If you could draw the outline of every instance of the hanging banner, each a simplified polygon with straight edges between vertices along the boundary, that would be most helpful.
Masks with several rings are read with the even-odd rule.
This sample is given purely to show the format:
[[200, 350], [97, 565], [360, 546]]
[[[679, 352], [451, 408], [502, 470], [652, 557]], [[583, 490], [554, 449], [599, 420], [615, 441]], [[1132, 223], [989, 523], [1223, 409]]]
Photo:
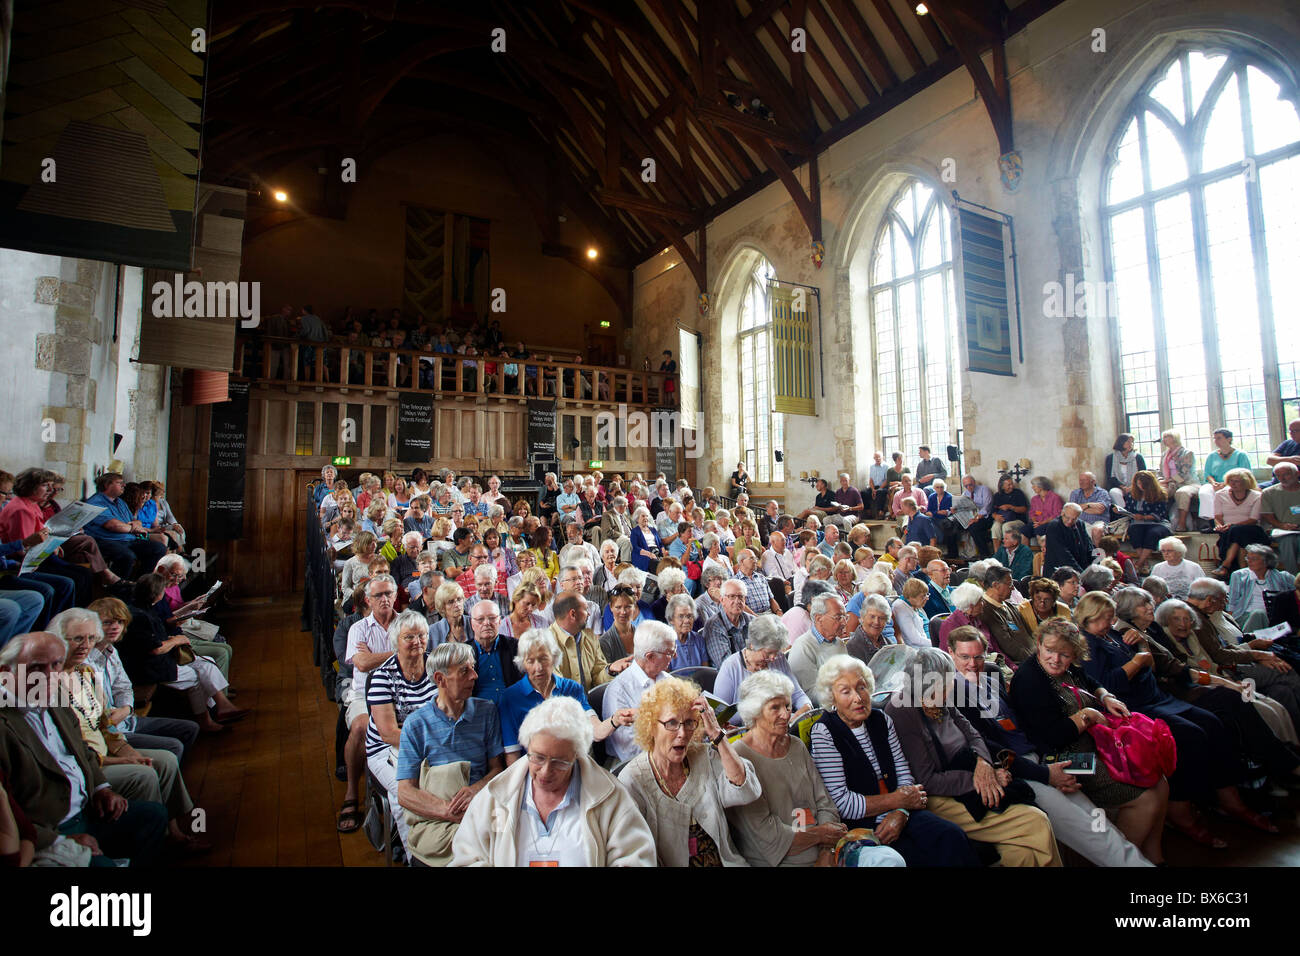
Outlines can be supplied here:
[[231, 381], [229, 385], [230, 401], [211, 405], [210, 445], [206, 537], [213, 540], [235, 540], [243, 537], [243, 527], [248, 427], [248, 382]]
[[397, 460], [404, 462], [429, 462], [431, 457], [433, 430], [433, 395], [425, 393], [410, 393], [404, 392], [399, 394], [397, 433]]
[[1010, 376], [1014, 375], [1009, 318], [1009, 295], [1002, 221], [959, 207], [957, 213], [960, 248], [960, 275], [967, 341], [967, 371]]
[[772, 315], [772, 330], [771, 339], [773, 412], [812, 416], [816, 414], [812, 350], [812, 326], [808, 305], [809, 293], [808, 289], [782, 286], [769, 282], [768, 288]]
[[527, 453], [531, 461], [557, 461], [556, 446], [556, 436], [557, 416], [555, 400], [527, 400], [527, 428], [526, 443]]
[[699, 364], [699, 338], [696, 332], [679, 327], [679, 386], [680, 420], [682, 429], [698, 430], [699, 426], [698, 420], [700, 397]]

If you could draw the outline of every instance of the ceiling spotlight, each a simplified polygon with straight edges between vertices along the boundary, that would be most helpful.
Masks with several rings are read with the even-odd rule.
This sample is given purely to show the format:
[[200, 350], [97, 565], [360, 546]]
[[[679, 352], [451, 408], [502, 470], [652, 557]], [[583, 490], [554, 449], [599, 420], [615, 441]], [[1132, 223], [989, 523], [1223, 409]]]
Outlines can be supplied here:
[[927, 5], [923, 2], [916, 4], [915, 11], [918, 16], [923, 16], [927, 15], [929, 11]]
[[761, 99], [756, 97], [751, 100], [750, 106], [752, 109], [757, 110], [763, 106]]
[[287, 201], [288, 195], [284, 190], [276, 190], [273, 194], [274, 199], [278, 202], [283, 203]]
[[743, 102], [737, 94], [733, 93], [726, 93], [726, 101], [728, 105], [734, 109], [743, 109]]
[[597, 259], [599, 254], [597, 249], [594, 247], [587, 247], [586, 254], [587, 258], [593, 260]]

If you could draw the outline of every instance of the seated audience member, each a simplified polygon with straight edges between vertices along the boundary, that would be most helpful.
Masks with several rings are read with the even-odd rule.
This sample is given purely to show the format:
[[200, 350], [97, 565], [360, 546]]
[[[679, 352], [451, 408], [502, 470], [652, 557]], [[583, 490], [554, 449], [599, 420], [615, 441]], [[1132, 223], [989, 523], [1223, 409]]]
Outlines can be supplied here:
[[[624, 567], [618, 574], [618, 585], [631, 589], [635, 603], [635, 612], [631, 622], [634, 626], [643, 620], [652, 618], [652, 602], [642, 599], [643, 589], [648, 576], [634, 567]], [[613, 614], [607, 597], [604, 608], [600, 615], [598, 626], [608, 630], [614, 623]]]
[[1182, 600], [1186, 599], [1190, 585], [1196, 580], [1204, 576], [1204, 572], [1198, 563], [1186, 559], [1187, 547], [1178, 537], [1171, 535], [1160, 540], [1157, 544], [1160, 553], [1164, 560], [1151, 567], [1151, 575], [1163, 580], [1167, 586], [1170, 596]]
[[655, 839], [627, 790], [588, 755], [594, 734], [579, 702], [564, 696], [553, 696], [532, 706], [519, 727], [518, 738], [528, 756], [488, 782], [481, 797], [471, 802], [452, 842], [452, 866], [579, 866], [586, 867], [655, 866], [656, 860]]
[[[80, 734], [78, 717], [71, 707], [52, 707], [49, 703], [64, 700], [62, 669], [69, 646], [52, 632], [18, 634], [0, 650], [0, 771], [6, 790], [4, 800], [18, 807], [31, 825], [32, 854], [50, 850], [57, 843], [75, 843], [87, 849], [61, 854], [60, 859], [89, 857], [89, 866], [112, 867], [117, 859], [129, 859], [132, 867], [150, 867], [158, 861], [169, 828], [167, 808], [156, 802], [130, 802], [111, 787], [97, 758]], [[24, 690], [17, 696], [12, 689], [18, 685]]]
[[555, 665], [556, 673], [582, 683], [585, 690], [609, 681], [626, 666], [618, 661], [609, 664], [601, 651], [599, 639], [587, 626], [589, 618], [588, 603], [582, 593], [566, 592], [556, 597], [553, 603], [554, 621], [551, 625], [550, 630], [559, 650]]
[[1226, 428], [1218, 428], [1211, 434], [1215, 449], [1206, 458], [1201, 477], [1202, 483], [1198, 492], [1200, 513], [1202, 519], [1216, 513], [1215, 498], [1219, 492], [1226, 488], [1228, 473], [1235, 470], [1243, 470], [1253, 475], [1251, 462], [1247, 454], [1232, 446], [1233, 432]]
[[621, 662], [629, 659], [633, 652], [635, 628], [644, 619], [639, 610], [637, 602], [637, 592], [632, 586], [620, 585], [611, 592], [607, 604], [607, 610], [612, 619], [612, 625], [604, 631], [600, 639], [600, 647], [607, 661]]
[[1012, 477], [1004, 474], [999, 477], [998, 488], [991, 498], [990, 513], [992, 519], [990, 531], [993, 545], [1000, 546], [1004, 528], [1011, 527], [1018, 529], [1028, 520], [1029, 501]]
[[834, 495], [837, 513], [857, 519], [863, 518], [866, 506], [858, 488], [851, 484], [851, 476], [846, 472], [841, 472], [838, 476], [839, 486]]
[[1084, 569], [1080, 576], [1080, 588], [1083, 593], [1094, 592], [1108, 593], [1114, 589], [1118, 582], [1118, 578], [1113, 570], [1099, 563], [1090, 565]]
[[826, 710], [812, 727], [812, 758], [844, 824], [850, 828], [872, 828], [879, 843], [897, 851], [909, 866], [979, 866], [978, 857], [961, 828], [927, 811], [928, 797], [924, 787], [916, 784], [891, 720], [883, 711], [873, 709], [871, 698], [875, 687], [872, 672], [860, 659], [842, 654], [823, 663], [817, 679], [818, 698]]
[[1260, 524], [1261, 506], [1261, 493], [1252, 472], [1245, 467], [1228, 470], [1224, 476], [1224, 487], [1214, 493], [1214, 530], [1219, 534], [1218, 549], [1220, 564], [1210, 574], [1224, 581], [1237, 566], [1247, 546], [1253, 544], [1269, 544], [1269, 535]]
[[901, 594], [903, 586], [906, 582], [919, 567], [919, 549], [913, 545], [905, 545], [897, 551], [897, 563], [890, 577], [892, 590], [897, 594]]
[[1081, 519], [1084, 507], [1071, 501], [1063, 506], [1061, 515], [1048, 523], [1044, 534], [1043, 571], [1044, 575], [1051, 575], [1059, 568], [1070, 568], [1077, 572], [1091, 564], [1093, 544], [1086, 525]]
[[853, 559], [855, 579], [859, 583], [874, 569], [876, 558], [874, 550], [869, 547], [861, 546], [854, 551]]
[[1139, 574], [1136, 566], [1131, 558], [1120, 550], [1120, 541], [1118, 536], [1108, 534], [1103, 536], [1097, 544], [1105, 558], [1099, 563], [1104, 564], [1112, 560], [1119, 569], [1115, 580], [1130, 584], [1136, 584], [1139, 580]]
[[[981, 736], [990, 752], [998, 752], [1011, 776], [1028, 784], [1033, 793], [1035, 804], [1048, 816], [1056, 839], [1098, 866], [1153, 866], [1127, 836], [1146, 842], [1153, 834], [1158, 847], [1160, 836], [1156, 810], [1162, 817], [1164, 809], [1158, 790], [1149, 790], [1132, 805], [1121, 807], [1117, 816], [1123, 825], [1097, 827], [1097, 807], [1083, 792], [1077, 776], [1066, 772], [1071, 762], [1063, 760], [1046, 764], [1024, 733], [1004, 691], [1000, 675], [984, 671], [985, 645], [982, 636], [972, 628], [962, 628], [951, 634], [952, 656], [956, 669], [955, 697], [956, 709]], [[1009, 762], [1001, 751], [1010, 751]]]
[[1106, 457], [1104, 467], [1104, 487], [1112, 497], [1116, 507], [1124, 507], [1124, 499], [1133, 493], [1135, 475], [1148, 469], [1142, 455], [1135, 451], [1135, 437], [1127, 433], [1120, 433], [1113, 446], [1112, 453]]
[[[630, 534], [631, 547], [630, 554], [633, 565], [639, 570], [648, 571], [656, 564], [664, 552], [658, 533], [653, 524], [649, 511], [640, 507], [633, 513], [633, 527]], [[707, 534], [702, 545], [707, 549], [709, 547]]]
[[933, 488], [934, 482], [947, 477], [946, 468], [942, 460], [931, 455], [931, 449], [927, 446], [923, 445], [918, 448], [920, 458], [915, 472], [917, 485], [928, 490]]
[[578, 702], [591, 724], [595, 740], [606, 740], [615, 729], [629, 726], [635, 718], [635, 709], [619, 710], [602, 720], [591, 707], [581, 685], [577, 682], [554, 674], [554, 662], [558, 654], [558, 648], [549, 628], [525, 631], [519, 639], [515, 664], [523, 676], [502, 695], [500, 705], [503, 744], [507, 766], [523, 756], [524, 748], [519, 739], [519, 729], [527, 714], [537, 705], [553, 696], [568, 697]]
[[786, 626], [793, 646], [812, 626], [812, 621], [808, 610], [810, 603], [820, 595], [830, 595], [837, 594], [837, 589], [827, 581], [811, 580], [804, 584], [801, 594], [801, 601], [781, 616], [782, 623]]
[[820, 665], [831, 657], [846, 653], [849, 632], [846, 630], [847, 618], [841, 598], [835, 594], [822, 592], [812, 597], [807, 608], [809, 627], [794, 639], [787, 656], [790, 672], [800, 688], [806, 693], [813, 689]]
[[434, 596], [435, 609], [442, 618], [430, 627], [429, 645], [435, 647], [443, 643], [467, 643], [471, 638], [472, 631], [468, 614], [466, 610], [466, 599], [460, 584], [445, 580], [438, 588]]
[[601, 602], [602, 608], [608, 599], [608, 595], [618, 584], [619, 548], [614, 540], [606, 538], [600, 546], [600, 562], [595, 568], [593, 576], [593, 587], [603, 590], [606, 596]]
[[662, 566], [657, 574], [659, 596], [650, 605], [647, 617], [664, 622], [668, 599], [677, 594], [689, 594], [686, 585], [688, 581], [682, 568], [670, 566]]
[[[805, 745], [789, 732], [794, 687], [786, 676], [765, 670], [747, 678], [741, 685], [738, 707], [749, 732], [733, 746], [738, 756], [748, 761], [763, 790], [757, 799], [743, 806], [729, 808], [727, 813], [737, 848], [751, 866], [834, 866], [836, 845], [847, 832]], [[903, 859], [894, 851], [884, 846], [871, 848], [858, 865], [879, 866], [903, 866]]]
[[1052, 573], [1052, 578], [1061, 590], [1057, 600], [1069, 606], [1072, 612], [1082, 592], [1081, 576], [1078, 570], [1062, 566]]
[[754, 613], [758, 614], [770, 612], [780, 614], [782, 610], [775, 600], [767, 580], [757, 572], [757, 558], [753, 551], [746, 548], [737, 551], [737, 570], [734, 579], [744, 586], [747, 607]]
[[653, 835], [659, 866], [748, 866], [733, 845], [725, 811], [758, 799], [762, 789], [751, 763], [736, 753], [697, 685], [669, 676], [648, 689], [639, 704], [635, 726], [635, 744], [642, 750], [619, 775]]
[[913, 578], [904, 582], [900, 594], [891, 607], [891, 614], [895, 633], [902, 642], [914, 647], [923, 648], [932, 646], [930, 636], [929, 621], [922, 611], [928, 598], [928, 589], [925, 583]]
[[927, 499], [926, 510], [937, 527], [946, 519], [950, 519], [952, 515], [953, 501], [952, 495], [947, 491], [947, 483], [941, 478], [935, 477], [931, 484]]
[[[1054, 619], [1044, 623], [1038, 633], [1036, 651], [1018, 671], [1009, 688], [1009, 700], [1022, 731], [1040, 754], [1097, 752], [1088, 728], [1106, 722], [1106, 715], [1127, 716], [1130, 712], [1121, 700], [1074, 665], [1089, 658], [1088, 642], [1072, 621]], [[1144, 788], [1114, 780], [1102, 759], [1096, 758], [1094, 774], [1076, 776], [1083, 793], [1099, 808], [1116, 811], [1115, 824], [1155, 865], [1163, 862], [1161, 819], [1165, 818], [1170, 783], [1162, 777], [1153, 788]]]
[[536, 612], [542, 601], [541, 595], [534, 585], [521, 585], [515, 589], [510, 598], [510, 610], [508, 615], [501, 620], [500, 633], [517, 638], [530, 629], [546, 627], [548, 622], [545, 616]]
[[1142, 588], [1152, 595], [1154, 601], [1157, 607], [1171, 598], [1167, 584], [1163, 579], [1148, 575], [1141, 583]]
[[493, 564], [485, 562], [476, 566], [472, 572], [474, 588], [465, 600], [465, 611], [470, 614], [479, 603], [490, 603], [496, 608], [498, 620], [508, 616], [509, 606], [505, 595], [497, 591], [497, 568]]
[[441, 553], [440, 566], [445, 575], [453, 579], [472, 565], [471, 553], [474, 541], [473, 533], [469, 529], [459, 528], [453, 533], [453, 547]]
[[50, 623], [50, 631], [63, 640], [69, 649], [63, 665], [63, 678], [73, 712], [77, 715], [82, 738], [96, 756], [112, 788], [127, 798], [165, 804], [170, 818], [167, 843], [178, 852], [197, 853], [209, 851], [212, 845], [192, 832], [194, 803], [190, 797], [180, 770], [178, 757], [172, 749], [137, 750], [122, 735], [112, 731], [105, 685], [88, 659], [94, 647], [103, 637], [102, 625], [97, 613], [83, 608], [72, 608], [57, 615]]
[[1054, 491], [1054, 486], [1051, 480], [1044, 476], [1038, 476], [1031, 479], [1031, 489], [1034, 493], [1029, 500], [1028, 525], [1023, 530], [1030, 539], [1042, 536], [1045, 532], [1047, 524], [1059, 516], [1064, 505], [1064, 499]]
[[948, 636], [953, 629], [962, 626], [973, 626], [982, 634], [994, 655], [1000, 655], [1002, 651], [991, 638], [989, 627], [983, 620], [986, 610], [993, 606], [983, 600], [984, 590], [979, 584], [968, 580], [953, 590], [950, 598], [955, 610], [942, 622], [939, 635], [939, 645], [941, 649], [949, 650]]
[[906, 528], [904, 534], [904, 540], [906, 544], [913, 544], [935, 546], [938, 540], [938, 532], [933, 522], [928, 515], [921, 511], [915, 501], [909, 498], [901, 502], [901, 513], [906, 522]]
[[1272, 545], [1278, 550], [1280, 566], [1291, 573], [1300, 573], [1300, 533], [1300, 499], [1300, 467], [1289, 460], [1283, 460], [1274, 465], [1273, 472], [1276, 483], [1262, 491], [1260, 505], [1260, 515], [1262, 526], [1270, 533]]
[[1266, 464], [1276, 469], [1277, 465], [1285, 463], [1293, 465], [1300, 469], [1300, 418], [1288, 422], [1288, 438], [1282, 441], [1266, 458]]
[[425, 616], [431, 626], [442, 618], [436, 607], [436, 595], [439, 588], [446, 582], [441, 572], [435, 568], [431, 568], [421, 574], [415, 596], [410, 599], [409, 609], [417, 610]]
[[1079, 476], [1079, 487], [1070, 493], [1068, 502], [1079, 506], [1082, 512], [1081, 517], [1086, 530], [1095, 544], [1106, 531], [1114, 501], [1110, 494], [1097, 485], [1095, 475], [1090, 472], [1082, 472]]
[[1223, 582], [1208, 577], [1196, 580], [1190, 587], [1186, 602], [1198, 612], [1197, 633], [1201, 644], [1221, 666], [1230, 666], [1238, 677], [1252, 679], [1258, 689], [1284, 705], [1300, 730], [1300, 675], [1274, 651], [1274, 638], [1253, 638], [1246, 634], [1226, 610], [1229, 593]]
[[1278, 569], [1278, 557], [1276, 552], [1266, 545], [1255, 544], [1245, 547], [1245, 566], [1233, 572], [1229, 579], [1228, 610], [1243, 633], [1261, 630], [1269, 626], [1268, 614], [1263, 595], [1268, 592], [1289, 592], [1295, 588], [1295, 577], [1291, 573]]
[[953, 691], [956, 669], [950, 656], [937, 648], [920, 648], [906, 670], [908, 681], [902, 692], [893, 696], [886, 708], [914, 779], [927, 791], [929, 811], [959, 826], [968, 837], [997, 847], [1000, 865], [1050, 867], [1062, 865], [1050, 822], [1044, 812], [1032, 804], [1032, 789], [1015, 782], [1009, 769], [995, 768], [985, 741], [955, 707]]
[[[394, 619], [389, 627], [389, 639], [395, 653], [369, 673], [365, 694], [369, 717], [365, 740], [366, 761], [370, 772], [388, 792], [391, 807], [399, 807], [396, 768], [401, 729], [407, 718], [432, 700], [436, 690], [427, 670], [428, 623], [422, 614], [408, 609]], [[393, 813], [402, 847], [406, 847], [409, 828], [404, 813]]]
[[409, 585], [418, 580], [420, 572], [418, 564], [424, 542], [422, 534], [417, 531], [407, 531], [401, 538], [402, 551], [391, 562], [391, 573], [398, 584], [400, 591], [409, 591]]
[[704, 628], [704, 635], [711, 665], [719, 668], [725, 660], [746, 645], [748, 627], [753, 615], [748, 611], [745, 601], [745, 589], [743, 583], [732, 578], [721, 585], [721, 610], [711, 618]]
[[677, 653], [670, 665], [669, 669], [674, 671], [690, 667], [708, 666], [709, 662], [707, 647], [703, 636], [702, 623], [697, 617], [695, 602], [688, 594], [675, 594], [667, 603], [665, 610], [666, 623], [672, 627], [677, 638]]
[[[427, 820], [460, 824], [473, 797], [505, 768], [499, 714], [495, 703], [472, 697], [476, 676], [473, 651], [464, 644], [446, 643], [435, 648], [426, 665], [437, 688], [431, 703], [409, 714], [401, 728], [396, 770], [399, 806], [409, 812], [408, 827]], [[469, 765], [462, 784], [449, 798], [421, 788], [422, 769], [439, 767], [464, 761]]]
[[995, 554], [995, 559], [1010, 570], [1016, 580], [1027, 576], [1032, 572], [1033, 556], [1029, 547], [1025, 542], [1021, 529], [1004, 530], [1002, 541]]
[[994, 647], [1011, 662], [1012, 667], [1017, 666], [1033, 653], [1033, 638], [1024, 627], [1022, 618], [1010, 601], [1013, 584], [1011, 570], [994, 564], [987, 568], [984, 575], [984, 588], [981, 600], [985, 606], [979, 620], [988, 628], [990, 646]]
[[897, 518], [903, 515], [902, 502], [907, 499], [913, 500], [916, 504], [918, 511], [924, 511], [927, 504], [927, 497], [925, 491], [920, 488], [912, 488], [912, 477], [905, 473], [901, 478], [901, 488], [894, 494], [891, 504], [891, 516]]
[[815, 553], [806, 560], [806, 566], [797, 570], [794, 581], [794, 604], [804, 604], [803, 591], [808, 581], [824, 581], [832, 583], [833, 565], [830, 559], [819, 553]]
[[761, 569], [774, 593], [774, 598], [788, 610], [793, 596], [794, 581], [797, 571], [792, 554], [788, 549], [785, 535], [774, 529], [769, 535], [767, 541], [768, 548], [763, 553], [761, 561]]
[[[747, 629], [744, 646], [727, 657], [718, 665], [712, 695], [725, 703], [734, 703], [737, 698], [739, 686], [748, 674], [769, 669], [782, 673], [794, 680], [784, 651], [789, 645], [788, 633], [778, 617], [767, 614], [755, 616]], [[798, 689], [795, 695], [796, 717], [811, 708], [807, 694]], [[731, 719], [732, 724], [739, 724], [738, 714]]]
[[1128, 537], [1136, 548], [1135, 563], [1138, 574], [1148, 574], [1149, 562], [1161, 539], [1170, 535], [1167, 494], [1153, 472], [1141, 470], [1134, 477], [1131, 490], [1125, 493], [1123, 506], [1130, 514]]
[[168, 750], [180, 760], [197, 740], [200, 730], [194, 721], [153, 716], [136, 717], [135, 712], [135, 690], [116, 645], [124, 635], [131, 616], [125, 603], [116, 598], [105, 597], [92, 602], [87, 609], [99, 616], [102, 635], [88, 657], [88, 662], [97, 669], [104, 686], [110, 730], [125, 737], [128, 744], [138, 749], [153, 749]]
[[697, 615], [705, 624], [721, 610], [721, 588], [723, 583], [731, 577], [725, 569], [718, 567], [703, 570], [700, 581], [700, 593], [696, 600]]
[[1030, 581], [1028, 587], [1028, 599], [1020, 604], [1016, 609], [1022, 620], [1025, 629], [1031, 638], [1037, 638], [1038, 631], [1042, 623], [1054, 617], [1071, 618], [1071, 607], [1058, 600], [1062, 588], [1051, 578], [1037, 577]]
[[925, 567], [914, 572], [912, 577], [927, 585], [927, 600], [922, 610], [927, 619], [940, 614], [948, 614], [954, 609], [950, 599], [952, 589], [949, 583], [951, 579], [951, 567], [940, 558], [934, 558], [927, 563]]
[[1186, 531], [1191, 503], [1198, 497], [1199, 485], [1196, 480], [1194, 452], [1183, 447], [1180, 434], [1173, 430], [1166, 430], [1161, 435], [1162, 454], [1158, 477], [1169, 502], [1171, 522], [1174, 532]]
[[375, 554], [377, 545], [377, 538], [369, 532], [363, 531], [355, 535], [352, 544], [353, 556], [344, 563], [341, 578], [341, 587], [344, 594], [350, 593], [358, 581], [369, 575], [368, 564]]
[[883, 520], [889, 518], [889, 506], [892, 498], [888, 476], [889, 469], [883, 462], [882, 452], [876, 451], [873, 455], [873, 463], [868, 469], [868, 484], [870, 499], [870, 506], [869, 511], [864, 511], [862, 518], [869, 519]]
[[834, 492], [830, 489], [828, 481], [823, 478], [817, 478], [815, 482], [815, 497], [813, 506], [804, 510], [794, 517], [800, 522], [811, 516], [823, 518], [829, 513], [835, 513], [838, 509], [836, 504]]
[[840, 543], [840, 531], [839, 526], [828, 521], [823, 532], [823, 537], [821, 543], [817, 546], [817, 550], [822, 554], [833, 561], [837, 545]]
[[390, 633], [398, 617], [395, 607], [397, 586], [389, 574], [377, 574], [366, 584], [365, 595], [369, 613], [357, 620], [348, 631], [347, 643], [341, 661], [353, 670], [352, 682], [342, 699], [345, 706], [345, 721], [349, 735], [345, 745], [345, 764], [347, 776], [345, 797], [337, 818], [337, 830], [343, 833], [355, 832], [360, 826], [362, 814], [359, 808], [360, 785], [366, 764], [369, 717], [366, 696], [367, 675], [394, 655], [395, 650]]
[[[643, 695], [655, 684], [668, 678], [668, 671], [676, 653], [676, 635], [672, 628], [662, 622], [650, 620], [636, 626], [632, 661], [610, 683], [603, 696], [603, 716], [608, 721], [614, 719], [619, 712], [638, 708]], [[636, 755], [637, 747], [631, 726], [623, 725], [613, 732], [606, 746], [619, 761], [628, 761]]]
[[514, 663], [517, 651], [517, 639], [500, 634], [501, 615], [495, 601], [483, 600], [476, 604], [468, 614], [472, 628], [473, 640], [468, 642], [474, 654], [474, 667], [477, 674], [473, 696], [499, 704], [501, 696], [507, 688], [518, 681], [519, 673]]
[[770, 535], [778, 529], [780, 510], [779, 502], [770, 499], [765, 506], [764, 513], [757, 518], [756, 525], [763, 549], [770, 547]]
[[[29, 539], [44, 532], [46, 520], [41, 505], [49, 498], [57, 476], [54, 472], [39, 468], [28, 468], [18, 473], [12, 484], [12, 498], [0, 513], [0, 542], [22, 542], [26, 548], [37, 543]], [[72, 579], [81, 591], [81, 569], [78, 562], [84, 562], [94, 579], [109, 589], [121, 580], [106, 564], [96, 540], [83, 532], [66, 538], [61, 545], [62, 556], [52, 555], [41, 566], [44, 572]], [[22, 576], [28, 579], [33, 571]]]
[[859, 607], [860, 623], [852, 632], [845, 649], [846, 653], [864, 663], [870, 663], [876, 652], [888, 645], [901, 643], [894, 634], [890, 604], [881, 594], [870, 594], [865, 596]]
[[[882, 571], [873, 571], [866, 576], [858, 586], [858, 592], [847, 604], [845, 609], [848, 616], [847, 627], [851, 634], [859, 622], [859, 616], [862, 605], [868, 595], [877, 595], [887, 599], [886, 606], [898, 595], [893, 589], [889, 577]], [[892, 621], [887, 624], [886, 629], [892, 641], [893, 630]]]
[[856, 595], [858, 582], [854, 565], [846, 556], [837, 560], [833, 567], [833, 579], [836, 593], [840, 596], [841, 600], [846, 603]]
[[422, 539], [428, 539], [432, 534], [435, 519], [429, 512], [431, 508], [431, 504], [427, 496], [418, 495], [412, 499], [409, 508], [403, 520], [404, 531], [420, 533]]
[[1115, 686], [1115, 693], [1126, 707], [1166, 721], [1177, 745], [1178, 763], [1170, 778], [1169, 823], [1192, 840], [1219, 849], [1227, 844], [1211, 832], [1197, 816], [1192, 801], [1215, 799], [1225, 813], [1256, 829], [1275, 834], [1277, 828], [1242, 802], [1236, 784], [1245, 778], [1238, 745], [1220, 719], [1211, 712], [1171, 696], [1159, 686], [1154, 672], [1155, 658], [1152, 651], [1140, 649], [1140, 643], [1128, 644], [1111, 628], [1116, 618], [1115, 603], [1106, 593], [1086, 593], [1074, 610], [1074, 619], [1089, 648], [1081, 669], [1093, 684]]
[[[165, 624], [156, 609], [161, 600], [165, 584], [160, 576], [150, 573], [137, 580], [133, 595], [136, 606], [128, 608], [130, 618], [121, 649], [123, 660], [133, 684], [149, 688], [145, 699], [152, 698], [152, 685], [163, 684], [186, 694], [194, 719], [203, 731], [215, 733], [225, 731], [227, 724], [236, 722], [249, 714], [250, 710], [236, 708], [224, 692], [229, 684], [215, 662], [194, 652], [190, 638], [183, 634], [169, 635]], [[137, 700], [143, 696], [137, 691]]]

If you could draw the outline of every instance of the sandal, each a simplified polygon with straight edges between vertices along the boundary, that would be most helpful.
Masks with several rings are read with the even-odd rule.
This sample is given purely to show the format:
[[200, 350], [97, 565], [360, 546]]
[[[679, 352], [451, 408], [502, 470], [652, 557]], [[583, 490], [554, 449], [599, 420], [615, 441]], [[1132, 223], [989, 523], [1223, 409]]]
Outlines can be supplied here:
[[1227, 809], [1219, 808], [1221, 813], [1225, 816], [1236, 820], [1250, 827], [1267, 833], [1276, 834], [1280, 832], [1278, 828], [1262, 815], [1245, 807], [1235, 809]]
[[363, 815], [359, 809], [359, 801], [355, 799], [349, 799], [344, 801], [337, 818], [336, 828], [339, 833], [352, 833], [360, 829]]
[[1210, 576], [1219, 580], [1226, 580], [1230, 575], [1231, 571], [1224, 566], [1220, 565], [1210, 572]]
[[1229, 847], [1228, 841], [1216, 836], [1205, 826], [1199, 822], [1191, 827], [1185, 827], [1166, 821], [1166, 826], [1183, 835], [1194, 842], [1215, 849], [1224, 849]]

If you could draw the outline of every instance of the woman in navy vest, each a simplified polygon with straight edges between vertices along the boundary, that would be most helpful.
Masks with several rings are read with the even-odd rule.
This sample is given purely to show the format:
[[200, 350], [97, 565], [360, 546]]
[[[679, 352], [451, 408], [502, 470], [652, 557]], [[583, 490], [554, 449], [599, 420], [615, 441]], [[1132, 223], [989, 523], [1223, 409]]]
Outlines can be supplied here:
[[923, 788], [915, 784], [889, 716], [872, 708], [873, 674], [863, 662], [848, 655], [836, 655], [825, 662], [818, 671], [815, 694], [827, 710], [811, 730], [813, 760], [842, 819], [849, 828], [872, 828], [877, 839], [903, 856], [909, 866], [980, 866], [976, 852], [960, 827], [926, 811], [927, 797]]

